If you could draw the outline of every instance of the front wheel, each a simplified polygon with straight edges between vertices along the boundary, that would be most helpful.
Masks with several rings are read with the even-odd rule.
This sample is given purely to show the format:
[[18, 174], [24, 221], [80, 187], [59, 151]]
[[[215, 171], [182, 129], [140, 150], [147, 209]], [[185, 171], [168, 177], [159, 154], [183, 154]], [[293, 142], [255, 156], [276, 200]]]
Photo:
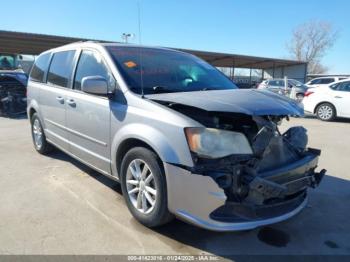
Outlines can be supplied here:
[[336, 116], [336, 111], [334, 107], [334, 106], [328, 103], [323, 103], [319, 105], [316, 110], [316, 114], [319, 119], [323, 121], [332, 121]]
[[143, 147], [136, 147], [127, 152], [127, 153], [123, 159], [121, 167], [121, 184], [123, 195], [129, 210], [132, 214], [139, 222], [148, 227], [156, 227], [164, 224], [170, 221], [173, 216], [169, 213], [167, 205], [167, 189], [165, 176], [160, 164], [160, 160], [155, 153], [148, 149]]

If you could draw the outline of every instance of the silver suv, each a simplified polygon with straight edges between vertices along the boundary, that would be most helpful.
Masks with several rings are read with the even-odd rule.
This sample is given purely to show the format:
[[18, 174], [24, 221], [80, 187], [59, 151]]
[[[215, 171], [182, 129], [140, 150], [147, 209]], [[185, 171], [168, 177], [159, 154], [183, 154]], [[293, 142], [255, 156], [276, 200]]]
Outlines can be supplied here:
[[258, 89], [265, 89], [265, 88], [270, 91], [277, 93], [281, 95], [285, 95], [289, 97], [297, 100], [300, 101], [302, 100], [308, 88], [307, 86], [300, 82], [294, 79], [268, 79], [270, 80], [265, 80], [261, 83], [258, 85]]
[[240, 90], [225, 76], [215, 68], [193, 55], [169, 49], [101, 43], [83, 42], [65, 46], [42, 53], [37, 59], [31, 72], [28, 87], [28, 114], [32, 128], [32, 135], [35, 148], [40, 154], [48, 154], [54, 146], [101, 173], [121, 183], [124, 198], [130, 211], [137, 220], [149, 227], [159, 226], [169, 221], [175, 216], [190, 223], [215, 231], [244, 230], [285, 220], [299, 212], [307, 203], [307, 187], [316, 187], [326, 171], [315, 172], [320, 150], [307, 148], [307, 131], [301, 127], [293, 127], [283, 134], [278, 131], [278, 126], [282, 119], [292, 115], [301, 115], [304, 111], [291, 100], [264, 90]]

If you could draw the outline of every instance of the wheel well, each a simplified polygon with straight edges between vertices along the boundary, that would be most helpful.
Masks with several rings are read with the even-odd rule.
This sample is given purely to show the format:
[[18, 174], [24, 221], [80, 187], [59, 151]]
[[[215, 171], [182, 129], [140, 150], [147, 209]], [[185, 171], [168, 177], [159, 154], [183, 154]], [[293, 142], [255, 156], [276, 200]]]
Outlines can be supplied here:
[[119, 174], [120, 169], [123, 158], [127, 152], [131, 149], [135, 147], [144, 147], [152, 151], [159, 157], [159, 156], [155, 150], [149, 145], [145, 142], [141, 140], [133, 138], [131, 138], [124, 140], [119, 146], [116, 155], [116, 165], [117, 173]]
[[33, 108], [31, 108], [29, 112], [29, 119], [30, 121], [34, 113], [36, 113], [36, 110]]
[[313, 114], [314, 113], [315, 114], [318, 107], [322, 104], [330, 104], [332, 107], [333, 105], [333, 107], [335, 111], [335, 115], [337, 111], [335, 106], [331, 103], [326, 101], [322, 101], [324, 102], [320, 102], [315, 106]]

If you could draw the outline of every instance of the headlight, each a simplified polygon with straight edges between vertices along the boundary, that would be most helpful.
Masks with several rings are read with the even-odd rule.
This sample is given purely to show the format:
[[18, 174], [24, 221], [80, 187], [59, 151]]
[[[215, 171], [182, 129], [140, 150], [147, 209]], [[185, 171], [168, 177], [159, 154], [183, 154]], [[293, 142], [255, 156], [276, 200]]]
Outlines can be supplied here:
[[186, 137], [191, 151], [196, 153], [200, 156], [207, 158], [219, 158], [234, 154], [252, 154], [252, 150], [248, 141], [245, 135], [241, 133], [210, 128], [185, 128]]

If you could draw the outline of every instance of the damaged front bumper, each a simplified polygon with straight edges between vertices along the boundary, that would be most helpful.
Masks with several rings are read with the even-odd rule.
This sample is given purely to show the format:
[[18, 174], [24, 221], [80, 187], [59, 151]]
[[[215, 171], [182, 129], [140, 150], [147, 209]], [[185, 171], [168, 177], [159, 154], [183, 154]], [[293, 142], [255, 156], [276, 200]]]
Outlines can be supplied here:
[[252, 229], [257, 227], [275, 223], [285, 220], [295, 215], [303, 209], [307, 202], [307, 187], [316, 187], [321, 181], [325, 173], [325, 169], [318, 173], [314, 171], [317, 166], [318, 158], [317, 154], [310, 153], [298, 161], [270, 171], [257, 174], [254, 179], [250, 181], [246, 198], [240, 202], [229, 200], [224, 191], [211, 176], [193, 173], [187, 169], [167, 163], [164, 164], [167, 181], [168, 193], [168, 207], [170, 211], [178, 217], [188, 222], [207, 229], [217, 231], [235, 231]]

